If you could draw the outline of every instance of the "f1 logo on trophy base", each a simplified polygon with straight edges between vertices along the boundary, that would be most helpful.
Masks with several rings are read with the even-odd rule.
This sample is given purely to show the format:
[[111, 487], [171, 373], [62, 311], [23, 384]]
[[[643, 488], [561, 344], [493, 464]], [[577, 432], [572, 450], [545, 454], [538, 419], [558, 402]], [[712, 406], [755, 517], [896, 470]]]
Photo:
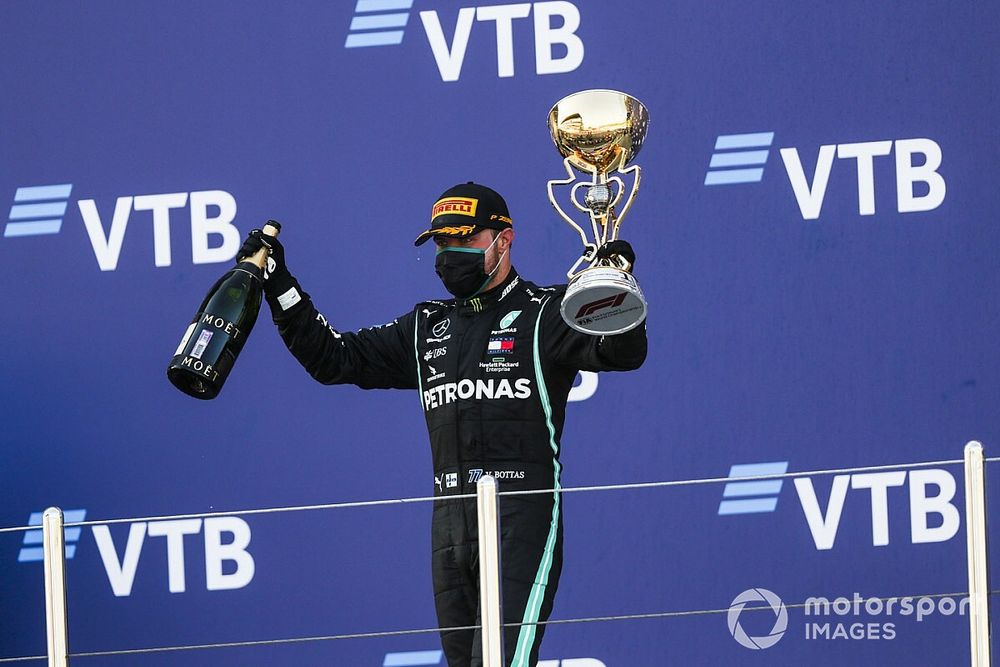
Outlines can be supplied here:
[[[584, 246], [583, 254], [567, 273], [569, 283], [561, 308], [563, 319], [574, 329], [592, 335], [619, 334], [638, 326], [646, 318], [647, 304], [626, 260], [617, 254], [603, 260], [597, 257], [599, 247], [617, 239], [622, 220], [630, 209], [640, 184], [641, 170], [638, 165], [628, 166], [640, 150], [648, 128], [648, 112], [640, 101], [624, 93], [608, 90], [587, 90], [568, 95], [553, 106], [548, 115], [548, 126], [555, 144], [562, 156], [568, 179], [547, 181], [549, 201], [563, 219], [579, 233]], [[569, 199], [576, 209], [588, 215], [594, 239], [589, 239], [583, 228], [567, 214], [556, 200], [554, 186], [570, 185]], [[633, 175], [632, 186], [625, 197], [627, 185], [620, 175]], [[589, 177], [589, 181], [578, 181], [574, 169]], [[577, 198], [581, 188], [586, 188], [582, 204]]]

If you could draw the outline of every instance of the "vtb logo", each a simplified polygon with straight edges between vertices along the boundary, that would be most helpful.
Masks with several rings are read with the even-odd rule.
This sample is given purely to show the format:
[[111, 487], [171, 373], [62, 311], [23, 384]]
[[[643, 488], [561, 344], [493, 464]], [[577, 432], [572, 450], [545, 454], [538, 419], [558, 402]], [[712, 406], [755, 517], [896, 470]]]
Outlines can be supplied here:
[[[936, 142], [928, 138], [903, 139], [820, 145], [811, 177], [806, 174], [798, 149], [794, 147], [781, 148], [779, 152], [794, 196], [804, 220], [814, 220], [820, 217], [830, 175], [836, 161], [855, 162], [859, 216], [872, 216], [876, 213], [874, 164], [877, 158], [894, 155], [896, 181], [897, 211], [902, 214], [937, 209], [944, 201], [947, 189], [944, 178], [938, 171], [942, 163], [942, 150]], [[704, 184], [712, 186], [759, 182], [762, 178], [775, 132], [757, 132], [747, 134], [721, 135], [717, 138]]]
[[[176, 209], [186, 209], [190, 223], [192, 264], [227, 262], [234, 258], [240, 246], [241, 233], [233, 223], [238, 208], [233, 194], [220, 190], [200, 191], [117, 197], [113, 211], [105, 210], [103, 217], [94, 199], [80, 199], [76, 203], [98, 264], [102, 271], [113, 271], [117, 268], [129, 223], [137, 217], [152, 218], [154, 265], [158, 267], [170, 266], [173, 261], [171, 237], [171, 218], [177, 219]], [[71, 211], [69, 199], [73, 188], [72, 184], [17, 187], [3, 237], [25, 237], [60, 234], [64, 219]], [[147, 212], [149, 216], [136, 216], [132, 214]]]
[[[453, 25], [446, 19], [448, 31], [452, 36], [450, 41], [446, 38], [441, 16], [434, 10], [421, 11], [419, 15], [425, 35], [443, 81], [458, 81], [475, 24], [492, 22], [496, 40], [497, 75], [501, 78], [513, 77], [515, 72], [514, 43], [515, 23], [531, 17], [534, 34], [535, 74], [556, 74], [574, 71], [582, 64], [585, 51], [584, 44], [576, 32], [580, 25], [580, 11], [574, 4], [565, 0], [543, 2], [508, 4], [460, 8]], [[402, 42], [414, 0], [357, 0], [345, 46], [349, 48], [398, 45]], [[482, 31], [476, 31], [477, 38]]]
[[[184, 593], [187, 589], [185, 551], [186, 537], [202, 534], [206, 591], [218, 591], [244, 588], [252, 582], [255, 572], [255, 561], [248, 548], [252, 537], [249, 524], [240, 517], [230, 516], [129, 523], [127, 536], [116, 544], [109, 525], [91, 525], [91, 532], [113, 593], [117, 597], [131, 597], [141, 554], [149, 552], [150, 538], [162, 537], [166, 552], [168, 590], [172, 593]], [[26, 531], [17, 560], [21, 563], [41, 562], [43, 558], [42, 529]], [[81, 526], [65, 527], [65, 558], [72, 559], [76, 556], [82, 535]], [[64, 511], [65, 523], [83, 522], [87, 513], [85, 509]], [[33, 512], [29, 518], [29, 526], [42, 525], [42, 512]]]
[[[849, 490], [851, 497], [868, 495], [871, 520], [871, 542], [876, 548], [890, 544], [890, 494], [896, 498], [896, 506], [907, 498], [909, 507], [909, 537], [912, 544], [947, 542], [957, 535], [962, 522], [954, 500], [957, 488], [955, 477], [945, 469], [928, 468], [915, 470], [846, 474], [834, 475], [828, 492], [817, 494], [813, 479], [807, 476], [792, 478], [803, 515], [817, 550], [833, 550]], [[775, 512], [783, 483], [782, 478], [739, 480], [759, 476], [787, 475], [788, 461], [755, 463], [731, 466], [729, 479], [738, 480], [726, 483], [718, 510], [720, 516]], [[906, 491], [889, 489], [906, 486]], [[820, 501], [819, 497], [826, 497], [825, 507]], [[827, 487], [825, 478], [819, 485]]]

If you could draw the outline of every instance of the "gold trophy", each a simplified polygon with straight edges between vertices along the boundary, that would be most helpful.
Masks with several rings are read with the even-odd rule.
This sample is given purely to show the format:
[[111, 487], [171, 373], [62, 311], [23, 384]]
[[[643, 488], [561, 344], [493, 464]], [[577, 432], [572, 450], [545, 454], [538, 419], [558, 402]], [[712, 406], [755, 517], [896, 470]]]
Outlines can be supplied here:
[[[591, 335], [617, 334], [630, 330], [643, 322], [646, 316], [647, 304], [626, 260], [616, 255], [602, 259], [597, 257], [598, 249], [606, 243], [616, 240], [622, 220], [629, 211], [639, 187], [641, 172], [639, 165], [628, 166], [640, 150], [648, 128], [648, 112], [641, 102], [627, 94], [610, 90], [585, 90], [567, 96], [554, 105], [548, 115], [548, 126], [555, 144], [562, 156], [568, 179], [547, 181], [549, 201], [563, 219], [579, 233], [584, 246], [584, 252], [567, 273], [569, 284], [562, 302], [561, 314], [570, 327]], [[570, 185], [569, 200], [575, 208], [589, 216], [594, 240], [561, 208], [553, 189], [557, 186]], [[626, 196], [626, 184], [621, 175], [632, 175], [632, 185]], [[578, 182], [573, 168], [590, 178]], [[586, 188], [582, 204], [577, 198], [580, 188]]]

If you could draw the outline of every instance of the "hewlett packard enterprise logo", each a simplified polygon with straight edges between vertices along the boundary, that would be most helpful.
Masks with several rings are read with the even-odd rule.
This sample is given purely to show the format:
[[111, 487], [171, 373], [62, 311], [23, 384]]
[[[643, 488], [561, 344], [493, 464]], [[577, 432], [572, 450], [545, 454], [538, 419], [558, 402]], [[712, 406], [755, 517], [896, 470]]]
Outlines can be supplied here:
[[[580, 12], [576, 5], [566, 0], [552, 0], [544, 2], [505, 4], [460, 8], [457, 14], [442, 15], [430, 8], [419, 12], [421, 26], [442, 81], [452, 82], [460, 79], [467, 50], [485, 42], [495, 42], [497, 75], [501, 78], [514, 77], [520, 61], [527, 60], [535, 64], [535, 74], [558, 74], [574, 71], [582, 64], [585, 52], [584, 43], [576, 33], [580, 25]], [[413, 8], [413, 0], [356, 0], [344, 46], [349, 49], [365, 47], [384, 47], [400, 45], [406, 36]], [[524, 54], [515, 50], [515, 43], [522, 44], [523, 40], [514, 37], [528, 30], [533, 32], [534, 53]]]

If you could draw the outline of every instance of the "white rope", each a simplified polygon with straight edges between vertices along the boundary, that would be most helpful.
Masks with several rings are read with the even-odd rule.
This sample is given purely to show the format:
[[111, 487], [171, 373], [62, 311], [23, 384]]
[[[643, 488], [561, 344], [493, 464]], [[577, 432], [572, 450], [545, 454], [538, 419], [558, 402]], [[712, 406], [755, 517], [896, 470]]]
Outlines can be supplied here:
[[964, 463], [963, 459], [953, 460], [930, 461], [914, 463], [820, 470], [733, 477], [722, 477], [669, 481], [574, 487], [564, 487], [558, 490], [550, 489], [499, 492], [498, 496], [542, 494], [580, 492], [671, 487], [675, 486], [709, 484], [727, 482], [738, 482], [771, 479], [794, 478], [821, 475], [931, 466], [936, 465], [951, 465]]
[[[191, 650], [277, 645], [348, 639], [369, 638], [436, 633], [441, 632], [441, 628], [373, 632], [277, 639], [243, 641], [142, 648], [70, 653], [69, 657], [73, 658], [139, 654]], [[46, 660], [47, 656], [26, 656], [10, 658], [0, 658], [0, 663], [36, 660]], [[477, 630], [480, 626], [457, 626], [442, 629], [448, 631]]]
[[[933, 466], [963, 464], [964, 459], [956, 459], [857, 467], [829, 469], [751, 476], [700, 478], [680, 480], [572, 487], [563, 487], [559, 489], [539, 489], [519, 491], [504, 491], [497, 495], [504, 496], [580, 492], [655, 488], [743, 481], [790, 478], [843, 473], [849, 473]], [[95, 520], [65, 523], [65, 528], [73, 527], [114, 524], [228, 516], [245, 516], [291, 512], [365, 507], [431, 502], [460, 499], [475, 499], [476, 493], [464, 494], [332, 503], [238, 510]], [[41, 526], [17, 526], [0, 529], [0, 533], [38, 530]], [[1000, 457], [983, 459], [988, 462], [1000, 461]]]
[[[476, 625], [451, 627], [357, 633], [291, 638], [198, 644], [72, 653], [68, 656], [74, 658], [140, 654], [221, 648], [264, 646], [364, 638], [370, 638], [437, 633], [443, 631], [477, 630], [481, 627]], [[532, 623], [507, 623], [503, 627], [518, 627], [526, 625], [560, 625], [599, 622], [669, 618], [728, 613], [731, 607], [722, 608], [642, 613], [549, 620]], [[954, 592], [918, 595], [904, 595], [873, 597], [866, 597], [865, 600], [879, 600], [883, 602], [908, 598], [933, 598], [966, 596], [968, 592]], [[47, 656], [25, 656], [0, 659], [0, 663], [45, 660]], [[773, 611], [769, 605], [753, 606], [748, 605], [742, 608], [747, 611]], [[804, 608], [816, 603], [804, 602], [784, 605], [787, 609]], [[1000, 594], [1000, 590], [992, 590], [991, 595]]]
[[[586, 617], [570, 619], [561, 619], [541, 621], [534, 623], [517, 623], [505, 624], [505, 627], [515, 627], [523, 625], [552, 625], [627, 620], [637, 620], [728, 613], [732, 607], [728, 608], [666, 612], [657, 612], [608, 616]], [[968, 592], [955, 592], [920, 595], [867, 597], [863, 600], [879, 600], [883, 602], [908, 598], [934, 598], [966, 596]], [[804, 603], [784, 604], [786, 609], [804, 608], [815, 605], [815, 603], [803, 602]], [[774, 611], [770, 605], [746, 606], [742, 609], [752, 611], [767, 610]], [[991, 595], [999, 594], [1000, 590], [991, 591]]]
[[[462, 498], [476, 498], [476, 493], [436, 497], [420, 497], [320, 504], [303, 505], [253, 509], [233, 511], [222, 511], [169, 515], [161, 515], [75, 522], [66, 522], [65, 527], [72, 527], [181, 519], [196, 518], [207, 518], [225, 516], [241, 516], [289, 512], [364, 507], [427, 502], [449, 498], [453, 499]], [[0, 528], [0, 533], [40, 529], [40, 526], [19, 526], [10, 528]]]

